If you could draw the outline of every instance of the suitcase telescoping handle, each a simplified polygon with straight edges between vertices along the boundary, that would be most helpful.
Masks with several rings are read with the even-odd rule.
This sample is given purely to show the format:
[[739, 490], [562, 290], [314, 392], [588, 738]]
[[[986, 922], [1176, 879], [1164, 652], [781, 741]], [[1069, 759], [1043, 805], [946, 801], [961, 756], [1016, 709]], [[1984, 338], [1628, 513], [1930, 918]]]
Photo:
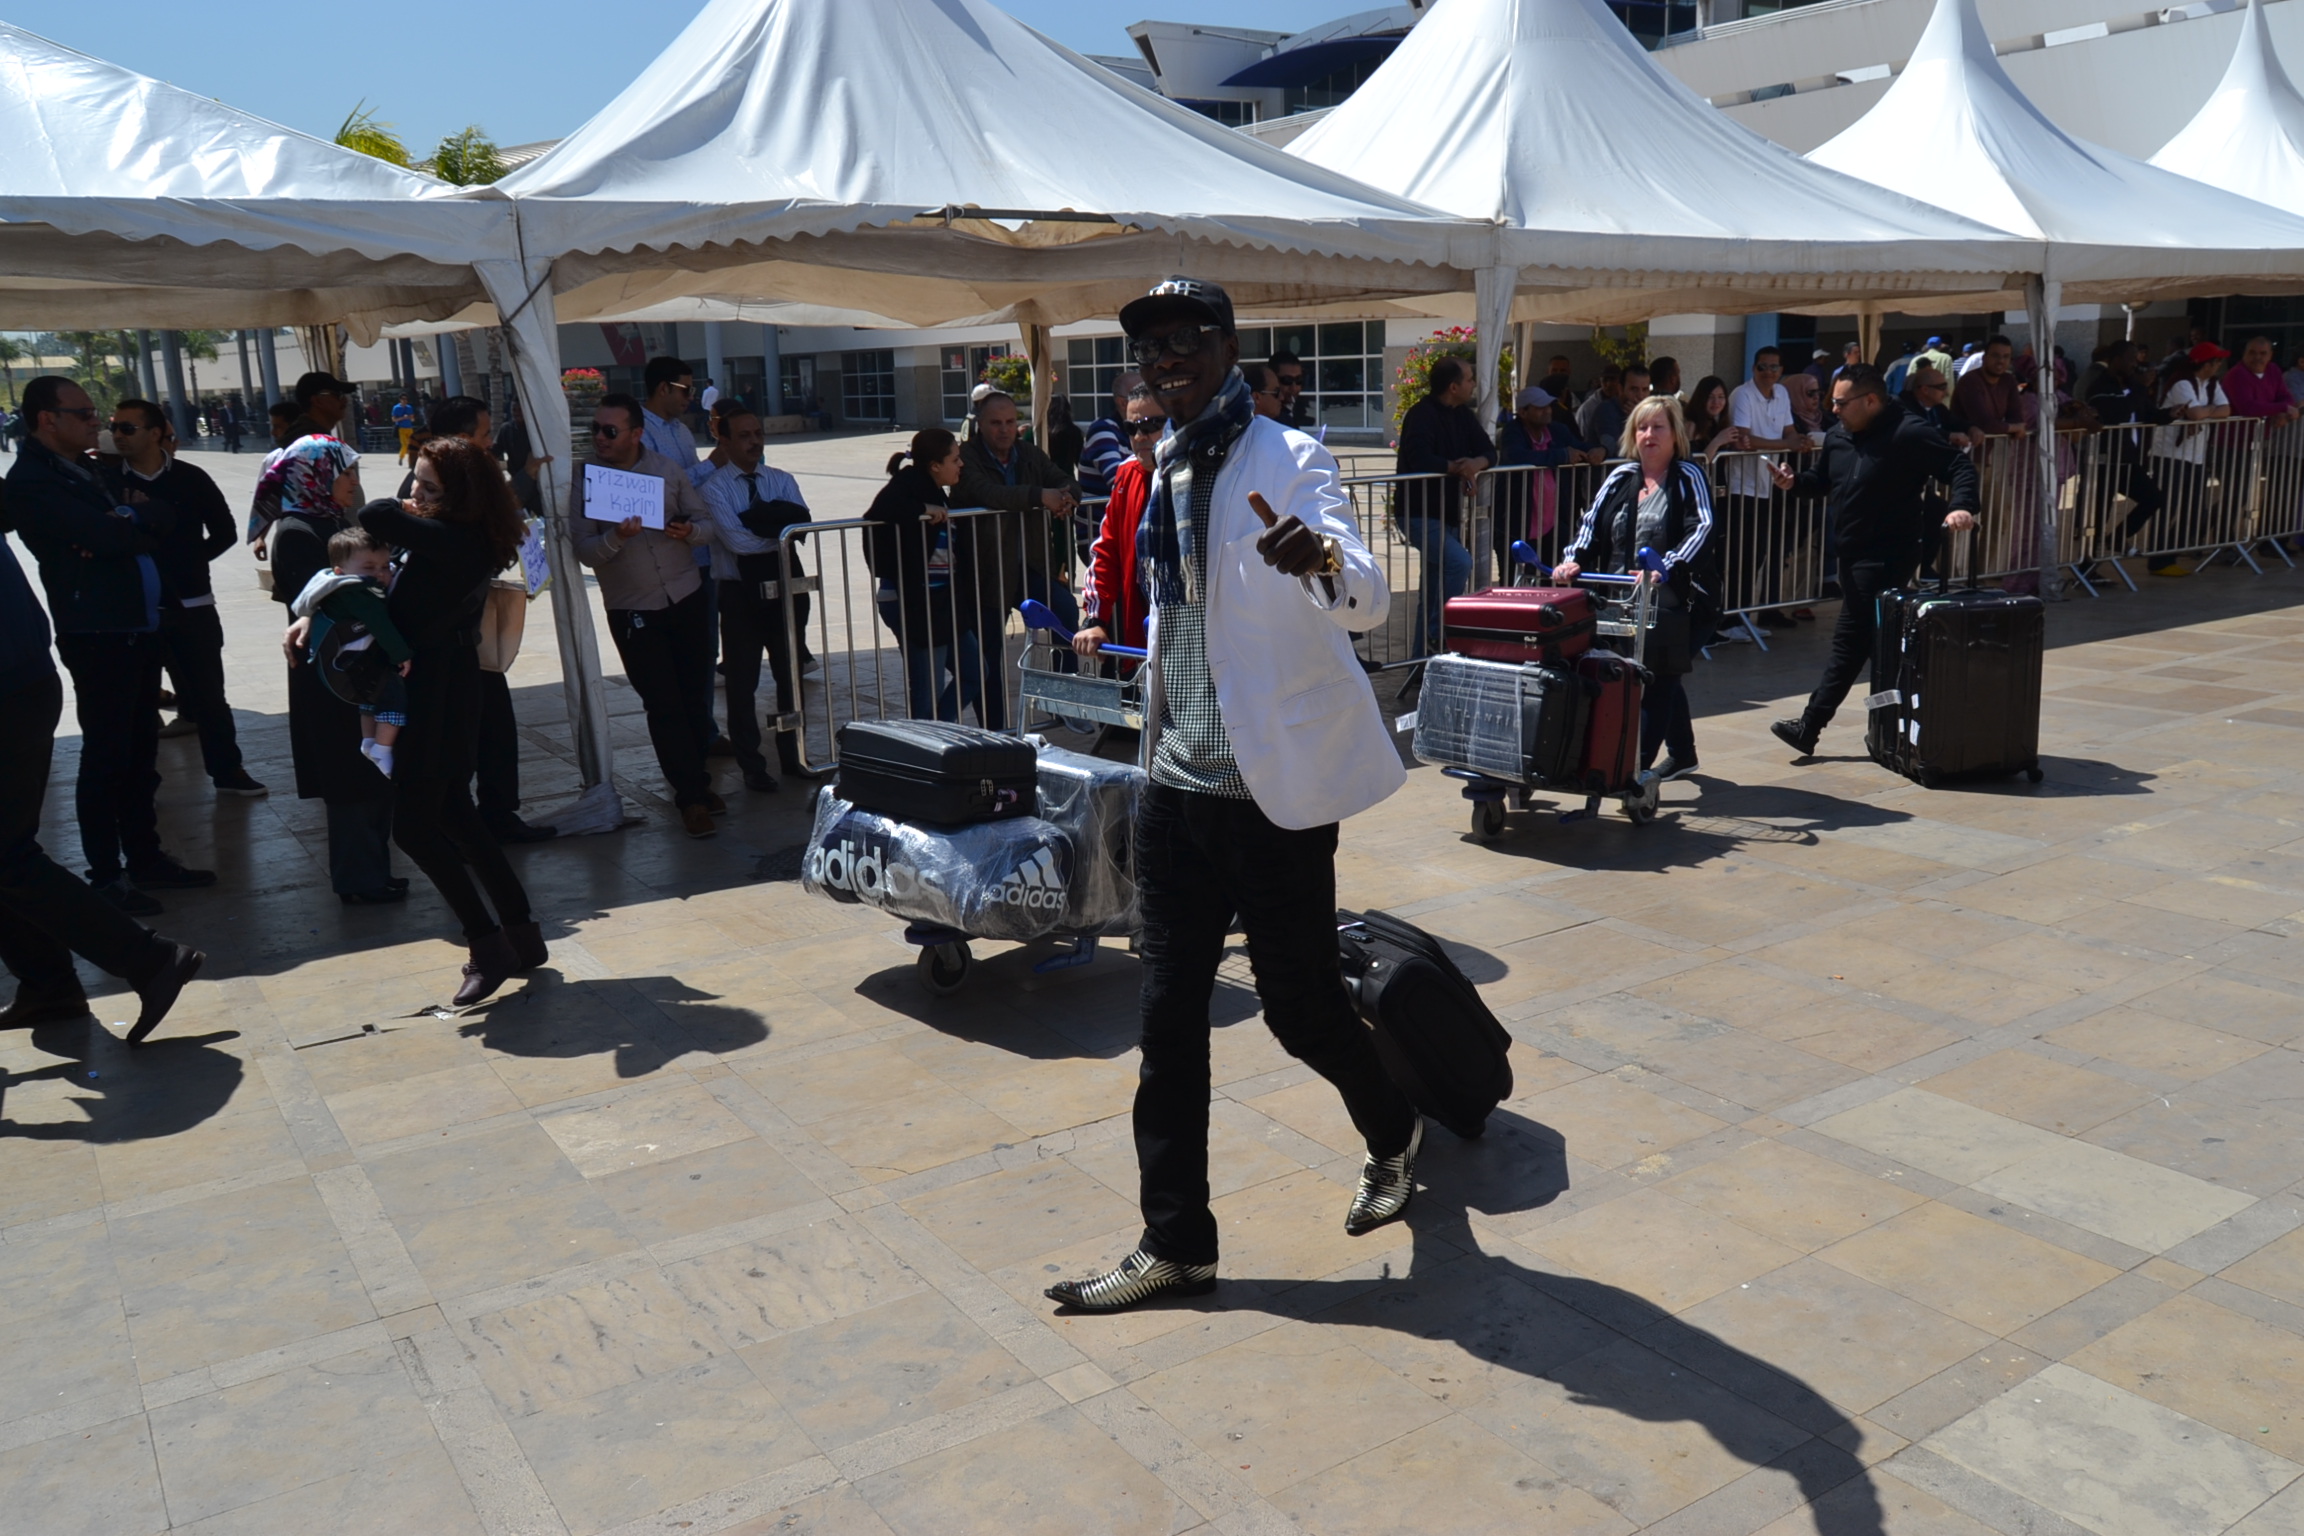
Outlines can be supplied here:
[[[1027, 598], [1019, 603], [1018, 610], [1028, 628], [1049, 630], [1056, 634], [1063, 643], [1069, 645], [1074, 635], [1050, 609], [1036, 599]], [[1122, 657], [1145, 658], [1149, 653], [1143, 648], [1106, 644], [1100, 647], [1100, 652]]]

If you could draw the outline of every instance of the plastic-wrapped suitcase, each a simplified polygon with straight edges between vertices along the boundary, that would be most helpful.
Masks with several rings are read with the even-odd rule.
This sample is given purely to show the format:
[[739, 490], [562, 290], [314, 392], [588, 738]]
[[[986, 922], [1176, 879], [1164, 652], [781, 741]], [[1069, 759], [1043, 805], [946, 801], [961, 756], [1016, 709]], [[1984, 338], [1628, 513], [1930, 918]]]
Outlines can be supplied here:
[[1361, 914], [1338, 910], [1340, 964], [1358, 1010], [1372, 1032], [1377, 1053], [1391, 1078], [1420, 1110], [1466, 1139], [1480, 1135], [1492, 1110], [1513, 1092], [1513, 1074], [1508, 1058], [1511, 1037], [1441, 945], [1422, 929], [1378, 910]]
[[2044, 608], [2038, 597], [1972, 589], [1936, 592], [1892, 591], [1879, 598], [1873, 694], [1868, 698], [1867, 747], [1874, 760], [1926, 786], [1948, 779], [2026, 774], [2037, 783], [2040, 777], [2038, 738], [2044, 646]]
[[1072, 840], [1056, 826], [1030, 815], [945, 828], [918, 825], [855, 806], [826, 785], [818, 793], [812, 830], [802, 865], [803, 888], [838, 902], [874, 906], [896, 916], [981, 938], [1026, 941], [1065, 926], [1074, 866]]
[[1591, 795], [1620, 794], [1634, 787], [1639, 777], [1640, 721], [1644, 674], [1640, 665], [1610, 651], [1592, 651], [1576, 659], [1575, 670], [1590, 700], [1583, 747], [1578, 770], [1568, 781]]
[[1591, 649], [1597, 616], [1592, 595], [1581, 588], [1502, 588], [1446, 599], [1443, 618], [1443, 643], [1447, 651], [1493, 661], [1512, 663], [1559, 663], [1570, 661]]
[[1422, 680], [1411, 750], [1420, 761], [1475, 771], [1516, 784], [1573, 782], [1583, 756], [1588, 692], [1573, 672], [1559, 667], [1512, 665], [1445, 653], [1428, 659]]
[[929, 720], [854, 721], [839, 728], [837, 789], [841, 797], [855, 805], [899, 820], [949, 826], [1037, 814], [1036, 749], [1026, 740], [962, 725]]
[[1063, 832], [1072, 847], [1071, 872], [1062, 925], [1068, 931], [1119, 937], [1141, 927], [1132, 825], [1148, 777], [1136, 766], [1080, 754], [1033, 738], [1038, 747], [1039, 818]]

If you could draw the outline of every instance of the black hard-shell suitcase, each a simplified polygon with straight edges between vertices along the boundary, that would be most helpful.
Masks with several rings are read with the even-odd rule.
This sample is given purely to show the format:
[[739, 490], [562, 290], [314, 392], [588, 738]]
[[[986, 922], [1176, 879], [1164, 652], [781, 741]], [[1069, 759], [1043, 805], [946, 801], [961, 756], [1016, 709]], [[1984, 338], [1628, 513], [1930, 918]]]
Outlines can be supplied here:
[[836, 794], [856, 806], [901, 820], [949, 826], [1038, 814], [1037, 751], [1029, 741], [960, 724], [918, 720], [855, 721], [841, 727], [837, 736], [839, 760]]
[[1873, 694], [1868, 698], [1867, 747], [1873, 759], [1927, 787], [1945, 780], [2026, 774], [2036, 783], [2040, 778], [2038, 743], [2044, 644], [2044, 608], [2038, 597], [1972, 589], [1928, 592], [1899, 590], [1882, 594], [1878, 600]]
[[1512, 1039], [1441, 945], [1422, 929], [1381, 911], [1337, 911], [1339, 945], [1344, 978], [1389, 1075], [1420, 1111], [1462, 1137], [1479, 1137], [1496, 1105], [1512, 1095], [1513, 1076], [1507, 1055]]
[[1446, 653], [1430, 657], [1421, 682], [1412, 750], [1420, 761], [1473, 770], [1517, 784], [1546, 784], [1573, 779], [1583, 758], [1589, 690], [1568, 668], [1509, 664]]

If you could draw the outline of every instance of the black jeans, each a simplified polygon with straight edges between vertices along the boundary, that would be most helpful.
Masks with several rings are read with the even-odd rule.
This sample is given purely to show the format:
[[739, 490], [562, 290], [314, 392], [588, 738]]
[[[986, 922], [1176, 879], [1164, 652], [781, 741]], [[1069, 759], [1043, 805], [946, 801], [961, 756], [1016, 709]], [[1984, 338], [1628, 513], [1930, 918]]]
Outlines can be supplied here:
[[1809, 730], [1821, 730], [1827, 724], [1856, 681], [1875, 660], [1877, 621], [1876, 598], [1883, 592], [1910, 585], [1916, 561], [1908, 558], [1900, 560], [1861, 559], [1844, 561], [1839, 569], [1843, 603], [1833, 634], [1830, 656], [1822, 681], [1809, 699], [1804, 715]]
[[519, 741], [506, 674], [482, 670], [479, 677], [479, 712], [477, 750], [476, 801], [481, 818], [493, 827], [515, 820], [521, 801], [519, 789]]
[[100, 968], [134, 982], [147, 978], [169, 954], [167, 943], [117, 910], [44, 853], [37, 836], [49, 776], [53, 740], [62, 705], [61, 681], [53, 675], [0, 696], [0, 819], [0, 961], [26, 988], [48, 995], [78, 988], [72, 958], [75, 952]]
[[1642, 696], [1642, 762], [1644, 768], [1653, 764], [1660, 748], [1666, 750], [1683, 766], [1696, 758], [1691, 711], [1682, 675], [1652, 676]]
[[680, 807], [703, 803], [709, 789], [705, 753], [713, 732], [708, 688], [700, 701], [692, 684], [699, 675], [709, 678], [712, 662], [707, 589], [702, 588], [677, 602], [658, 610], [608, 610], [610, 628], [629, 682], [641, 698], [655, 755]]
[[[747, 772], [766, 771], [757, 698], [763, 649], [777, 690], [778, 713], [796, 708], [799, 696], [782, 601], [761, 598], [756, 580], [731, 580], [718, 583], [719, 632], [727, 698], [727, 733], [739, 763]], [[779, 738], [779, 760], [788, 770], [797, 766], [797, 743]]]
[[124, 860], [130, 870], [159, 862], [162, 855], [157, 829], [157, 715], [162, 665], [162, 644], [155, 634], [59, 634], [56, 646], [74, 680], [76, 713], [82, 736], [81, 762], [76, 785], [76, 810], [90, 881], [102, 885], [120, 877]]
[[2121, 527], [2122, 549], [2163, 509], [2167, 499], [2165, 493], [2142, 463], [2130, 461], [2116, 472], [2114, 482], [2119, 491], [2131, 499], [2133, 507]]
[[380, 894], [392, 881], [392, 820], [393, 800], [388, 788], [384, 793], [361, 799], [330, 799], [325, 801], [331, 887], [339, 895]]
[[1393, 1156], [1405, 1148], [1414, 1127], [1414, 1109], [1381, 1067], [1368, 1032], [1344, 990], [1336, 936], [1334, 862], [1336, 824], [1292, 832], [1273, 825], [1253, 802], [1192, 793], [1154, 782], [1143, 795], [1135, 830], [1143, 918], [1142, 1057], [1134, 1114], [1146, 1251], [1175, 1262], [1201, 1265], [1217, 1259], [1217, 1228], [1209, 1203], [1207, 1168], [1211, 1069], [1209, 1004], [1233, 912], [1241, 915], [1264, 1018], [1283, 1048], [1335, 1085], [1372, 1155]]
[[435, 886], [456, 915], [468, 941], [494, 933], [499, 924], [527, 923], [531, 916], [528, 897], [500, 847], [487, 830], [469, 794], [476, 752], [480, 670], [471, 649], [444, 646], [419, 651], [409, 681], [409, 718], [397, 745], [393, 780], [393, 839]]
[[212, 604], [161, 610], [160, 637], [163, 659], [177, 697], [178, 710], [196, 721], [205, 772], [214, 781], [244, 769], [231, 708], [225, 695], [224, 634], [218, 609]]
[[708, 563], [699, 565], [700, 590], [704, 608], [702, 655], [685, 674], [686, 685], [692, 694], [691, 708], [700, 711], [706, 726], [705, 741], [706, 748], [721, 733], [714, 717], [714, 697], [717, 679], [716, 667], [719, 638], [719, 597], [718, 586]]

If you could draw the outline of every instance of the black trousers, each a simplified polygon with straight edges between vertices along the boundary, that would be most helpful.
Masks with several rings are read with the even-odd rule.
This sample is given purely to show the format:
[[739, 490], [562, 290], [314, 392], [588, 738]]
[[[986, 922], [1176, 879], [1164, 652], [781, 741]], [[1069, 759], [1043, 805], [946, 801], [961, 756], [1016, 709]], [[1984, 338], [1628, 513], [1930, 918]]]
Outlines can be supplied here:
[[2120, 492], [2128, 496], [2134, 505], [2122, 526], [2123, 549], [2126, 540], [2134, 538], [2166, 505], [2166, 494], [2141, 462], [2131, 460], [2115, 470], [2114, 484]]
[[611, 631], [630, 683], [640, 696], [657, 760], [680, 806], [703, 803], [709, 787], [705, 753], [713, 732], [707, 688], [701, 701], [693, 684], [697, 676], [710, 677], [712, 641], [707, 586], [660, 610], [608, 610]]
[[502, 924], [526, 923], [532, 917], [526, 891], [473, 804], [469, 789], [476, 752], [480, 669], [470, 648], [442, 647], [419, 652], [408, 681], [410, 715], [395, 751], [392, 817], [394, 840], [440, 892], [457, 917], [468, 940], [480, 939]]
[[375, 894], [384, 890], [393, 878], [391, 854], [394, 800], [389, 791], [360, 799], [329, 799], [325, 801], [331, 887], [339, 895]]
[[1210, 1000], [1231, 917], [1240, 914], [1266, 1023], [1285, 1050], [1335, 1085], [1372, 1155], [1395, 1156], [1410, 1140], [1415, 1111], [1381, 1066], [1368, 1033], [1344, 990], [1336, 941], [1334, 859], [1337, 825], [1293, 831], [1276, 827], [1253, 802], [1192, 793], [1154, 782], [1142, 798], [1135, 830], [1143, 918], [1142, 1059], [1133, 1115], [1147, 1251], [1176, 1263], [1203, 1264], [1217, 1260], [1217, 1228], [1209, 1203], [1207, 1168], [1211, 1079]]
[[1856, 681], [1874, 663], [1877, 637], [1876, 598], [1883, 592], [1910, 584], [1916, 561], [1908, 558], [1900, 560], [1859, 559], [1842, 561], [1839, 576], [1844, 601], [1833, 634], [1829, 660], [1822, 680], [1808, 702], [1803, 716], [1811, 730], [1820, 730], [1828, 723]]
[[163, 652], [156, 634], [59, 634], [56, 646], [74, 680], [76, 713], [82, 736], [82, 752], [75, 799], [80, 835], [92, 882], [102, 885], [120, 877], [124, 863], [130, 870], [158, 862], [162, 855], [157, 829], [157, 715]]
[[1685, 689], [1685, 677], [1678, 675], [1653, 675], [1642, 695], [1642, 762], [1644, 768], [1653, 764], [1661, 747], [1683, 765], [1696, 757], [1691, 708]]
[[481, 818], [493, 827], [515, 818], [521, 802], [519, 787], [519, 745], [507, 675], [483, 670], [479, 674], [479, 710], [477, 748], [476, 801]]
[[[757, 695], [763, 650], [776, 686], [779, 713], [795, 708], [799, 699], [783, 601], [760, 598], [757, 583], [748, 579], [718, 582], [719, 633], [727, 703], [727, 734], [745, 771], [766, 771]], [[779, 759], [788, 769], [796, 766], [796, 743], [779, 740]]]
[[161, 610], [160, 636], [164, 663], [177, 697], [178, 709], [197, 723], [204, 770], [213, 782], [244, 768], [233, 715], [225, 693], [224, 634], [218, 609], [212, 604]]
[[61, 681], [52, 673], [44, 680], [0, 694], [0, 771], [0, 962], [27, 988], [43, 994], [67, 993], [79, 987], [72, 964], [75, 952], [105, 971], [137, 983], [151, 974], [170, 953], [167, 943], [117, 910], [43, 851], [37, 836], [49, 776], [54, 735], [63, 704]]

